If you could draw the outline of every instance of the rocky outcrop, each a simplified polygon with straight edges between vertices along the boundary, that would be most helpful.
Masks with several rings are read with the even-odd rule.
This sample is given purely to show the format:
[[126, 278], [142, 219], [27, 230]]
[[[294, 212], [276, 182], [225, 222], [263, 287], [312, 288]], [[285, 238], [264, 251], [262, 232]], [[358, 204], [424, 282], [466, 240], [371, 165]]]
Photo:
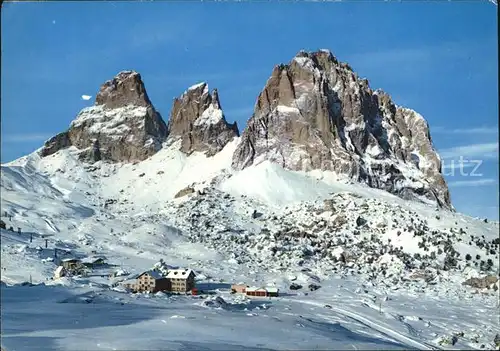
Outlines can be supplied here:
[[150, 107], [152, 104], [148, 96], [143, 82], [139, 73], [132, 71], [122, 71], [111, 80], [105, 82], [100, 88], [99, 92], [96, 97], [95, 105], [101, 105], [109, 109], [113, 109], [127, 106], [129, 105], [146, 107]]
[[180, 150], [189, 155], [194, 151], [205, 152], [209, 157], [223, 149], [225, 145], [235, 137], [239, 136], [238, 129], [236, 123], [232, 124], [227, 123], [221, 108], [217, 90], [215, 89], [210, 93], [207, 83], [201, 83], [191, 87], [178, 98], [175, 98], [171, 112], [168, 126], [169, 136], [172, 140], [181, 139], [181, 146]]
[[71, 142], [67, 131], [58, 134], [46, 141], [43, 148], [42, 148], [40, 152], [42, 157], [44, 157], [52, 154], [55, 153], [60, 150], [68, 147], [71, 146]]
[[481, 289], [494, 287], [492, 286], [497, 283], [498, 279], [496, 276], [492, 275], [487, 275], [487, 276], [480, 278], [476, 278], [472, 277], [463, 282], [462, 285], [470, 286], [474, 288]]
[[182, 189], [178, 192], [176, 194], [174, 197], [174, 198], [178, 198], [182, 197], [186, 195], [192, 194], [196, 191], [195, 190], [193, 187], [189, 187], [189, 186], [187, 187]]
[[104, 160], [114, 162], [130, 162], [143, 160], [154, 154], [161, 148], [161, 143], [167, 138], [167, 126], [148, 98], [143, 82], [139, 73], [132, 71], [123, 71], [102, 85], [96, 97], [95, 106], [83, 109], [72, 123], [67, 131], [59, 134], [47, 141], [39, 153], [43, 156], [47, 156], [70, 146], [74, 146], [80, 150], [80, 159], [89, 162]]
[[388, 94], [370, 88], [367, 80], [359, 78], [347, 64], [339, 62], [327, 49], [312, 53], [300, 52], [289, 64], [276, 66], [257, 100], [254, 112], [242, 134], [241, 142], [233, 155], [233, 168], [240, 170], [264, 160], [276, 162], [288, 169], [306, 171], [315, 169], [332, 171], [406, 198], [435, 202], [444, 207], [451, 208], [449, 193], [441, 172], [440, 160], [432, 145], [428, 124], [419, 114], [412, 110], [396, 106]]

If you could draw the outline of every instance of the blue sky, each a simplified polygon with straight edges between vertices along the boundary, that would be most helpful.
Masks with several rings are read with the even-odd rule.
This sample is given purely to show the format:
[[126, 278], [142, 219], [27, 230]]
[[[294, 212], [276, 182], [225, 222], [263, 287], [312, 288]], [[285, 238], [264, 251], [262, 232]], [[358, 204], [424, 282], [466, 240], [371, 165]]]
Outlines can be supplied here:
[[[474, 173], [481, 176], [460, 175], [459, 170], [445, 169], [453, 203], [459, 211], [472, 215], [498, 219], [498, 80], [497, 7], [488, 1], [396, 2], [366, 1], [352, 2], [271, 2], [78, 2], [4, 3], [1, 14], [2, 37], [1, 106], [1, 160], [6, 162], [33, 151], [52, 135], [66, 129], [80, 109], [94, 103], [80, 99], [82, 94], [95, 96], [100, 84], [122, 70], [133, 69], [142, 74], [151, 101], [167, 120], [174, 97], [180, 95], [188, 86], [206, 80], [211, 88], [218, 88], [222, 106], [229, 121], [236, 120], [241, 130], [251, 114], [256, 98], [269, 76], [275, 64], [288, 62], [300, 50], [330, 49], [341, 61], [348, 62], [359, 75], [368, 78], [372, 88], [381, 88], [390, 94], [397, 104], [412, 108], [424, 116], [430, 124], [433, 141], [448, 166], [460, 156], [483, 162]], [[471, 173], [476, 164], [469, 162], [463, 172]]]

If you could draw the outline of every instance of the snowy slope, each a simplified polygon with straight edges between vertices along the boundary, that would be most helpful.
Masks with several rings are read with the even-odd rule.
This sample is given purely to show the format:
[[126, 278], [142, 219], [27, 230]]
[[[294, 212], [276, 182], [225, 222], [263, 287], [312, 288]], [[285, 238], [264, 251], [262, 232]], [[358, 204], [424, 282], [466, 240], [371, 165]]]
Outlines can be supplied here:
[[313, 200], [319, 197], [326, 197], [332, 190], [333, 188], [322, 182], [295, 172], [285, 170], [278, 165], [269, 161], [265, 161], [253, 167], [248, 168], [238, 172], [231, 177], [220, 184], [220, 189], [235, 196], [246, 195], [267, 204], [281, 206], [292, 203], [304, 201]]
[[[149, 159], [133, 164], [80, 163], [72, 147], [42, 159], [35, 153], [1, 167], [1, 215], [8, 227], [21, 228], [22, 234], [1, 230], [2, 281], [11, 286], [2, 286], [2, 345], [9, 350], [41, 349], [41, 339], [45, 349], [186, 349], [378, 349], [439, 348], [452, 339], [454, 333], [465, 333], [449, 348], [490, 348], [497, 328], [497, 292], [491, 289], [476, 289], [461, 285], [469, 276], [498, 275], [498, 246], [491, 243], [498, 235], [498, 223], [488, 223], [421, 203], [408, 202], [385, 192], [340, 179], [327, 172], [291, 172], [267, 161], [235, 173], [231, 168], [231, 156], [240, 140], [236, 139], [212, 158], [196, 152], [189, 157], [178, 151], [178, 145], [168, 145]], [[117, 268], [134, 274], [149, 269], [162, 258], [172, 266], [190, 267], [197, 272], [200, 286], [212, 287], [225, 304], [212, 298], [154, 296], [124, 293], [110, 289], [116, 281], [99, 275], [50, 281], [55, 266], [53, 249], [58, 248], [58, 257], [102, 254]], [[249, 300], [228, 294], [229, 284], [238, 282], [254, 285], [276, 285], [283, 294], [278, 299]], [[480, 271], [480, 261], [489, 258], [495, 261], [491, 269]], [[176, 198], [176, 193], [189, 186], [200, 191]], [[14, 285], [31, 279], [33, 283], [46, 283], [34, 287]], [[303, 285], [299, 290], [290, 290], [291, 283]], [[311, 283], [321, 288], [310, 292]]]

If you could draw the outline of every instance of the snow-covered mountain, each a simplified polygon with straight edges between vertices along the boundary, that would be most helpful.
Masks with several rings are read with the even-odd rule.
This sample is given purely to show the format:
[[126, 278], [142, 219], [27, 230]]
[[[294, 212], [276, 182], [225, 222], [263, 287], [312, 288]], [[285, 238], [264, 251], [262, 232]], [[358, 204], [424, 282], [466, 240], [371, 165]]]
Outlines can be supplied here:
[[217, 90], [215, 89], [210, 93], [207, 83], [203, 82], [188, 88], [179, 98], [175, 99], [173, 105], [169, 121], [169, 139], [173, 141], [181, 139], [181, 151], [188, 155], [195, 151], [205, 152], [207, 155], [212, 156], [221, 151], [224, 146], [234, 138], [239, 136], [239, 133], [236, 122], [231, 125], [226, 122], [219, 99]]
[[409, 199], [428, 199], [446, 207], [451, 207], [448, 189], [441, 172], [440, 159], [433, 147], [427, 122], [415, 111], [395, 105], [388, 94], [380, 90], [374, 91], [370, 88], [367, 80], [359, 78], [348, 64], [340, 62], [327, 49], [312, 53], [300, 52], [289, 64], [276, 66], [258, 98], [254, 113], [242, 135], [242, 141], [234, 154], [233, 164], [238, 170], [263, 160], [271, 160], [291, 170], [307, 170], [316, 169], [333, 171], [337, 174], [342, 174], [375, 188], [383, 189]]
[[[287, 169], [299, 171], [329, 171], [375, 188], [382, 189], [406, 199], [435, 203], [446, 208], [453, 209], [446, 183], [441, 173], [441, 161], [433, 147], [428, 124], [423, 117], [413, 110], [395, 105], [389, 95], [381, 90], [372, 91], [366, 79], [360, 79], [348, 64], [340, 62], [327, 49], [311, 53], [300, 51], [288, 65], [278, 64], [257, 99], [254, 112], [243, 132], [241, 139], [232, 157], [232, 169], [239, 170], [266, 160], [276, 163]], [[148, 158], [160, 149], [163, 142], [171, 143], [181, 139], [180, 150], [188, 155], [195, 151], [201, 151], [212, 157], [229, 142], [239, 136], [237, 125], [226, 122], [216, 88], [210, 93], [207, 84], [203, 82], [190, 87], [178, 98], [174, 100], [167, 127], [149, 99], [140, 75], [132, 71], [125, 71], [101, 85], [94, 107], [83, 109], [72, 123], [68, 131], [61, 133], [47, 141], [41, 151], [43, 157], [73, 145], [81, 150], [80, 159], [94, 162], [101, 159], [116, 162], [132, 162]]]
[[[21, 228], [21, 234], [2, 229], [2, 281], [11, 286], [2, 286], [2, 345], [10, 349], [40, 348], [39, 338], [55, 339], [46, 349], [97, 348], [114, 349], [215, 349], [368, 348], [493, 348], [498, 314], [499, 225], [453, 212], [425, 121], [417, 113], [395, 106], [384, 92], [372, 92], [365, 81], [357, 78], [348, 65], [338, 62], [328, 51], [298, 54], [289, 65], [276, 67], [257, 101], [255, 111], [240, 138], [236, 125], [226, 122], [216, 89], [210, 92], [206, 82], [190, 87], [175, 102], [167, 125], [150, 102], [138, 72], [122, 72], [102, 86], [93, 107], [82, 110], [67, 131], [56, 136], [34, 153], [1, 166], [1, 215], [8, 228]], [[55, 268], [54, 248], [77, 255], [103, 254], [123, 271], [138, 273], [154, 266], [161, 258], [173, 266], [189, 267], [197, 271], [199, 283], [216, 287], [219, 300], [122, 294], [111, 289], [112, 282], [99, 276], [48, 280]], [[282, 297], [262, 302], [236, 297], [224, 291], [230, 283], [279, 286]], [[14, 284], [30, 280], [47, 286], [25, 287]], [[361, 173], [349, 174], [349, 165], [356, 165]], [[43, 308], [31, 306], [33, 301], [43, 301]], [[194, 337], [191, 330], [204, 330]]]
[[143, 160], [152, 155], [159, 149], [167, 134], [166, 124], [154, 107], [149, 99], [140, 75], [136, 72], [130, 71], [123, 71], [111, 80], [105, 82], [101, 87], [93, 107], [84, 108], [72, 123], [67, 131], [59, 134], [48, 140], [40, 151], [41, 156], [48, 156], [73, 145], [81, 151], [79, 157], [82, 161], [93, 162], [103, 160], [117, 162], [128, 162]]

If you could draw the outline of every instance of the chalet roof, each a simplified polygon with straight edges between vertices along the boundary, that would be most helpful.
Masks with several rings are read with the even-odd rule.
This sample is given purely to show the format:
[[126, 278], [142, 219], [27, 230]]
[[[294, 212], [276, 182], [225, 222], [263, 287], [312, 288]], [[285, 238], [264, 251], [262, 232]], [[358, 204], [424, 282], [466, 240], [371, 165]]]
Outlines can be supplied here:
[[187, 279], [191, 274], [191, 272], [194, 276], [194, 271], [190, 269], [175, 269], [173, 270], [169, 270], [167, 276], [167, 278], [174, 278]]
[[141, 277], [143, 275], [147, 274], [154, 278], [155, 279], [160, 279], [164, 278], [158, 271], [150, 270], [148, 270], [138, 275], [137, 278]]
[[129, 274], [126, 279], [127, 280], [134, 280], [138, 278], [142, 273], [135, 273], [133, 274]]
[[275, 287], [267, 287], [266, 290], [270, 293], [278, 293], [279, 291], [279, 289]]
[[102, 256], [88, 256], [90, 257], [86, 257], [81, 260], [83, 264], [84, 263], [94, 263], [98, 261], [99, 260], [106, 260], [106, 257]]

